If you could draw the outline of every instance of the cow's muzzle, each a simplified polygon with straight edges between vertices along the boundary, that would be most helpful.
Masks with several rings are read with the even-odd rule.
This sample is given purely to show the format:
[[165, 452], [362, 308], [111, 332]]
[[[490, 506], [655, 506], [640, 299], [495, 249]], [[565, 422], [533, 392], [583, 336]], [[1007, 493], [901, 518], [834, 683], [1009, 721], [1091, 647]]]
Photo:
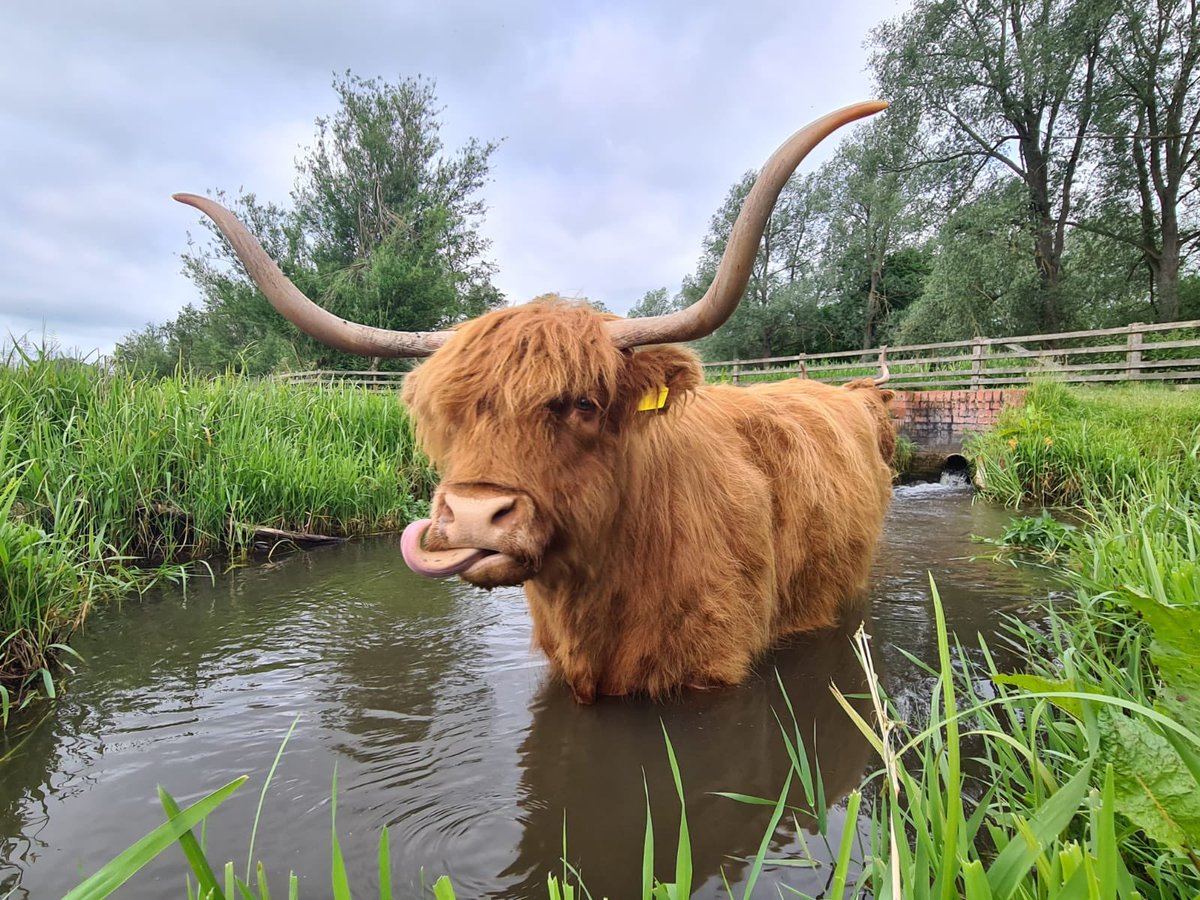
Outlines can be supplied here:
[[533, 519], [533, 503], [522, 493], [496, 490], [490, 487], [469, 486], [455, 489], [442, 488], [434, 496], [431, 518], [414, 522], [406, 528], [400, 543], [405, 561], [414, 572], [429, 577], [446, 577], [458, 575], [468, 582], [486, 587], [519, 584], [535, 574], [529, 560], [534, 556], [529, 526]]

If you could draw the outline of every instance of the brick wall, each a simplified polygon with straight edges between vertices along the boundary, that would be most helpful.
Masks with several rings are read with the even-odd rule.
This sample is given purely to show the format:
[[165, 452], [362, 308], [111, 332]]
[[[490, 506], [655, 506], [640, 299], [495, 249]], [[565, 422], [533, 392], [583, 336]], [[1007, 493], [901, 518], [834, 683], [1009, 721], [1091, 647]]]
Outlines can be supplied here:
[[992, 426], [1005, 406], [1023, 404], [1026, 391], [1019, 389], [991, 389], [987, 390], [919, 391], [896, 391], [891, 407], [893, 417], [901, 434], [924, 448], [958, 448], [967, 433], [984, 431]]

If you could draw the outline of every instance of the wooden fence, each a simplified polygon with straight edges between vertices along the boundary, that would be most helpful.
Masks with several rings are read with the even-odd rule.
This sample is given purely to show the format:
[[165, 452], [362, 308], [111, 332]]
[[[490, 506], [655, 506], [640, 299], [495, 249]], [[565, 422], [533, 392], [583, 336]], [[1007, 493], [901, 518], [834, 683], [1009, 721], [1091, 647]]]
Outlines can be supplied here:
[[[1011, 387], [1029, 384], [1035, 377], [1048, 376], [1070, 383], [1157, 381], [1186, 385], [1200, 382], [1200, 320], [1162, 324], [1134, 324], [1120, 328], [999, 338], [980, 337], [964, 341], [888, 347], [887, 356], [892, 378], [888, 386], [903, 389], [977, 389]], [[879, 349], [872, 349], [703, 363], [708, 381], [748, 383], [804, 376], [818, 381], [839, 382], [876, 374]], [[376, 389], [400, 387], [404, 372], [315, 370], [277, 375], [282, 382], [301, 384], [348, 382]]]
[[[1179, 383], [1200, 382], [1200, 320], [1160, 324], [1134, 324], [1119, 328], [999, 338], [980, 337], [963, 341], [887, 347], [887, 358], [892, 376], [888, 386], [901, 389], [978, 389], [1011, 387], [1029, 384], [1035, 377], [1050, 376], [1068, 383], [1157, 381]], [[703, 363], [709, 381], [727, 380], [737, 384], [803, 376], [819, 381], [840, 382], [877, 373], [878, 349]]]
[[400, 388], [406, 372], [383, 371], [311, 370], [306, 371], [277, 373], [276, 379], [289, 384], [325, 384], [350, 383], [371, 388]]

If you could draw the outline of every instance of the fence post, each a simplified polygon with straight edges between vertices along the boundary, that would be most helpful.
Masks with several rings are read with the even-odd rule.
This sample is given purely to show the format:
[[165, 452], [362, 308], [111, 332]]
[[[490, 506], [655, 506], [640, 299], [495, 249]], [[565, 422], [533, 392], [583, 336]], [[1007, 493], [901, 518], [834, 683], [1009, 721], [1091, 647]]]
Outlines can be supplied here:
[[1126, 380], [1135, 380], [1139, 378], [1142, 362], [1143, 332], [1140, 330], [1144, 323], [1132, 323], [1128, 326], [1129, 332], [1127, 342], [1126, 367]]
[[975, 337], [972, 343], [971, 368], [971, 378], [970, 380], [971, 390], [978, 390], [982, 387], [983, 373], [983, 364], [984, 338], [980, 337]]
[[741, 365], [740, 361], [735, 361], [732, 368], [731, 375], [731, 380], [733, 384], [738, 384], [740, 380]]

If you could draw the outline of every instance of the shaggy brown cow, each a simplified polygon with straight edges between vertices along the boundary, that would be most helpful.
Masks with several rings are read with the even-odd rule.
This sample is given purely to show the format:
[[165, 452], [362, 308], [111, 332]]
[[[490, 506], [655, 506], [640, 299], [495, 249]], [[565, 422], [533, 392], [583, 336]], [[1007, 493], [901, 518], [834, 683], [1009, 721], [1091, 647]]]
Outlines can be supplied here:
[[882, 109], [886, 104], [864, 102], [830, 114], [792, 136], [769, 160], [743, 206], [711, 289], [689, 309], [663, 317], [621, 320], [551, 295], [525, 305], [490, 312], [449, 332], [414, 334], [386, 331], [343, 321], [311, 303], [285, 277], [233, 215], [204, 197], [176, 195], [213, 217], [271, 303], [304, 331], [336, 347], [365, 355], [432, 356], [405, 381], [404, 392], [423, 446], [442, 474], [429, 519], [411, 525], [401, 541], [405, 559], [421, 575], [459, 577], [481, 587], [524, 584], [534, 625], [534, 640], [583, 703], [601, 694], [666, 694], [678, 688], [738, 684], [756, 657], [781, 635], [834, 625], [846, 600], [864, 587], [890, 494], [893, 433], [886, 407], [890, 395], [869, 378], [838, 388], [803, 380], [741, 388], [705, 384], [696, 355], [679, 346], [633, 347], [689, 340], [710, 332], [728, 318], [745, 288], [751, 261], [781, 187], [810, 148], [841, 125]]

